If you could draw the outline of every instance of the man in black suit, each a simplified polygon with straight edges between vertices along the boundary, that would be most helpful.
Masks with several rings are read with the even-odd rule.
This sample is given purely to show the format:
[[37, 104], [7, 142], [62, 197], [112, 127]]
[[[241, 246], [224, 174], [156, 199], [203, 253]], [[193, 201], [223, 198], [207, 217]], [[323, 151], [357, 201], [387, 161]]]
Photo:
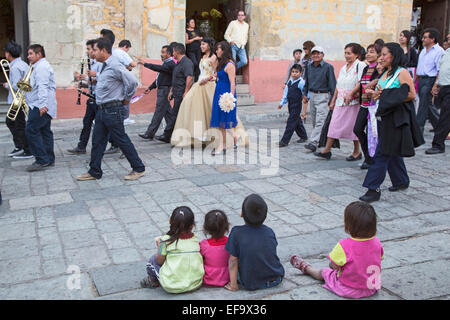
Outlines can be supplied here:
[[145, 92], [146, 95], [153, 89], [158, 88], [157, 94], [156, 109], [151, 122], [144, 134], [139, 134], [140, 137], [147, 140], [153, 140], [154, 137], [160, 125], [163, 118], [166, 120], [166, 125], [169, 121], [168, 113], [170, 108], [170, 103], [168, 97], [172, 81], [172, 72], [176, 65], [172, 57], [173, 51], [171, 46], [163, 46], [161, 50], [161, 59], [164, 63], [160, 65], [145, 63], [140, 59], [138, 63], [154, 71], [159, 72], [156, 79]]
[[173, 47], [173, 56], [178, 62], [172, 73], [172, 87], [169, 93], [169, 99], [174, 99], [174, 103], [172, 109], [169, 110], [168, 115], [169, 120], [163, 134], [154, 138], [158, 140], [169, 144], [174, 129], [180, 106], [184, 97], [190, 89], [193, 83], [194, 70], [194, 66], [192, 62], [185, 54], [186, 53], [184, 44], [176, 43]]

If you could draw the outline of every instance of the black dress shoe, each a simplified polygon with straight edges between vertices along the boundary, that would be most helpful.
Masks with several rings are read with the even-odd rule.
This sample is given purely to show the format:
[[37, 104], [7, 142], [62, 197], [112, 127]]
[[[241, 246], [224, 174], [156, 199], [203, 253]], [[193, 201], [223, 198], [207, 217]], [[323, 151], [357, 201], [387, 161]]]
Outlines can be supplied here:
[[86, 149], [80, 149], [78, 146], [73, 149], [69, 149], [66, 151], [72, 154], [84, 154], [86, 153]]
[[305, 148], [313, 152], [314, 152], [318, 149], [317, 148], [314, 144], [310, 143], [303, 146], [305, 147]]
[[289, 144], [280, 141], [278, 144], [279, 149], [280, 148], [287, 147], [288, 145]]
[[348, 156], [346, 159], [346, 161], [357, 161], [362, 159], [362, 154], [360, 153], [358, 157], [353, 157], [353, 155]]
[[159, 141], [165, 142], [166, 143], [170, 143], [170, 138], [169, 138], [164, 135], [159, 135], [161, 136], [156, 136], [155, 139]]
[[425, 151], [425, 154], [432, 155], [434, 154], [445, 153], [445, 150], [442, 150], [438, 148], [433, 148], [435, 147], [428, 149]]
[[153, 140], [153, 136], [151, 136], [147, 134], [138, 134], [139, 136], [140, 137], [147, 140]]
[[408, 188], [409, 186], [409, 182], [402, 185], [398, 186], [392, 186], [388, 188], [389, 191], [394, 192], [401, 190], [404, 190]]
[[360, 200], [368, 203], [372, 202], [379, 201], [381, 196], [381, 192], [378, 190], [370, 190], [370, 189], [366, 192], [367, 193], [358, 199]]
[[361, 170], [366, 170], [370, 168], [371, 164], [370, 164], [365, 161], [364, 161], [362, 165], [360, 167]]
[[331, 158], [332, 154], [331, 152], [324, 153], [318, 152], [314, 152], [314, 154], [315, 156], [329, 160]]
[[299, 138], [301, 139], [297, 140], [297, 143], [304, 143], [309, 139], [305, 138]]
[[39, 164], [36, 162], [35, 162], [26, 168], [26, 170], [29, 172], [31, 172], [43, 170], [50, 165], [48, 164]]

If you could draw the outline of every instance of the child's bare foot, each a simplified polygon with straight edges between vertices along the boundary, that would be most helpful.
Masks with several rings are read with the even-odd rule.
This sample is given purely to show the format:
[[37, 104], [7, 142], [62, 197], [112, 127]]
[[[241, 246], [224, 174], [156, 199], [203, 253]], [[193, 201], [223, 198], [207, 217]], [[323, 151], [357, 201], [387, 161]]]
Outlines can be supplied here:
[[229, 283], [225, 285], [225, 289], [232, 291], [238, 291], [239, 289], [238, 285], [232, 285], [230, 281]]
[[290, 257], [290, 262], [293, 267], [298, 269], [303, 273], [305, 274], [306, 273], [306, 269], [309, 265], [309, 268], [311, 265], [303, 260], [300, 256], [294, 255]]

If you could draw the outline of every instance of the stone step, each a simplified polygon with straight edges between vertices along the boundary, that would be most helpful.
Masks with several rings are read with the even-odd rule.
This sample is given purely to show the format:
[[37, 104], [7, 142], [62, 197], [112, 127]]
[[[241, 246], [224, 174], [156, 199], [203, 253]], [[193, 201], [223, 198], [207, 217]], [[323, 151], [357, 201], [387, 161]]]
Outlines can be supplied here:
[[250, 93], [250, 89], [248, 84], [237, 84], [236, 87], [236, 93], [239, 94], [248, 94]]
[[244, 84], [244, 82], [243, 75], [236, 75], [236, 84]]
[[255, 104], [254, 101], [254, 96], [251, 94], [237, 94], [237, 105], [240, 106], [250, 106]]

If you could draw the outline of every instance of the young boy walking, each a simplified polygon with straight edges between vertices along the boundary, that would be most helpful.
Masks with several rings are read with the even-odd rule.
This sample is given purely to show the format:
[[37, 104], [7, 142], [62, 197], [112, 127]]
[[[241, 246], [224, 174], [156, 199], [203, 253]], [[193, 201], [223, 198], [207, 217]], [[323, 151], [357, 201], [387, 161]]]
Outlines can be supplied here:
[[288, 146], [288, 145], [295, 130], [300, 139], [296, 142], [303, 143], [307, 141], [308, 137], [301, 118], [299, 117], [302, 110], [302, 92], [305, 82], [301, 77], [303, 71], [301, 65], [295, 63], [291, 68], [291, 76], [284, 90], [282, 99], [278, 108], [281, 109], [284, 104], [288, 103], [289, 116], [284, 134], [279, 144], [279, 148]]

